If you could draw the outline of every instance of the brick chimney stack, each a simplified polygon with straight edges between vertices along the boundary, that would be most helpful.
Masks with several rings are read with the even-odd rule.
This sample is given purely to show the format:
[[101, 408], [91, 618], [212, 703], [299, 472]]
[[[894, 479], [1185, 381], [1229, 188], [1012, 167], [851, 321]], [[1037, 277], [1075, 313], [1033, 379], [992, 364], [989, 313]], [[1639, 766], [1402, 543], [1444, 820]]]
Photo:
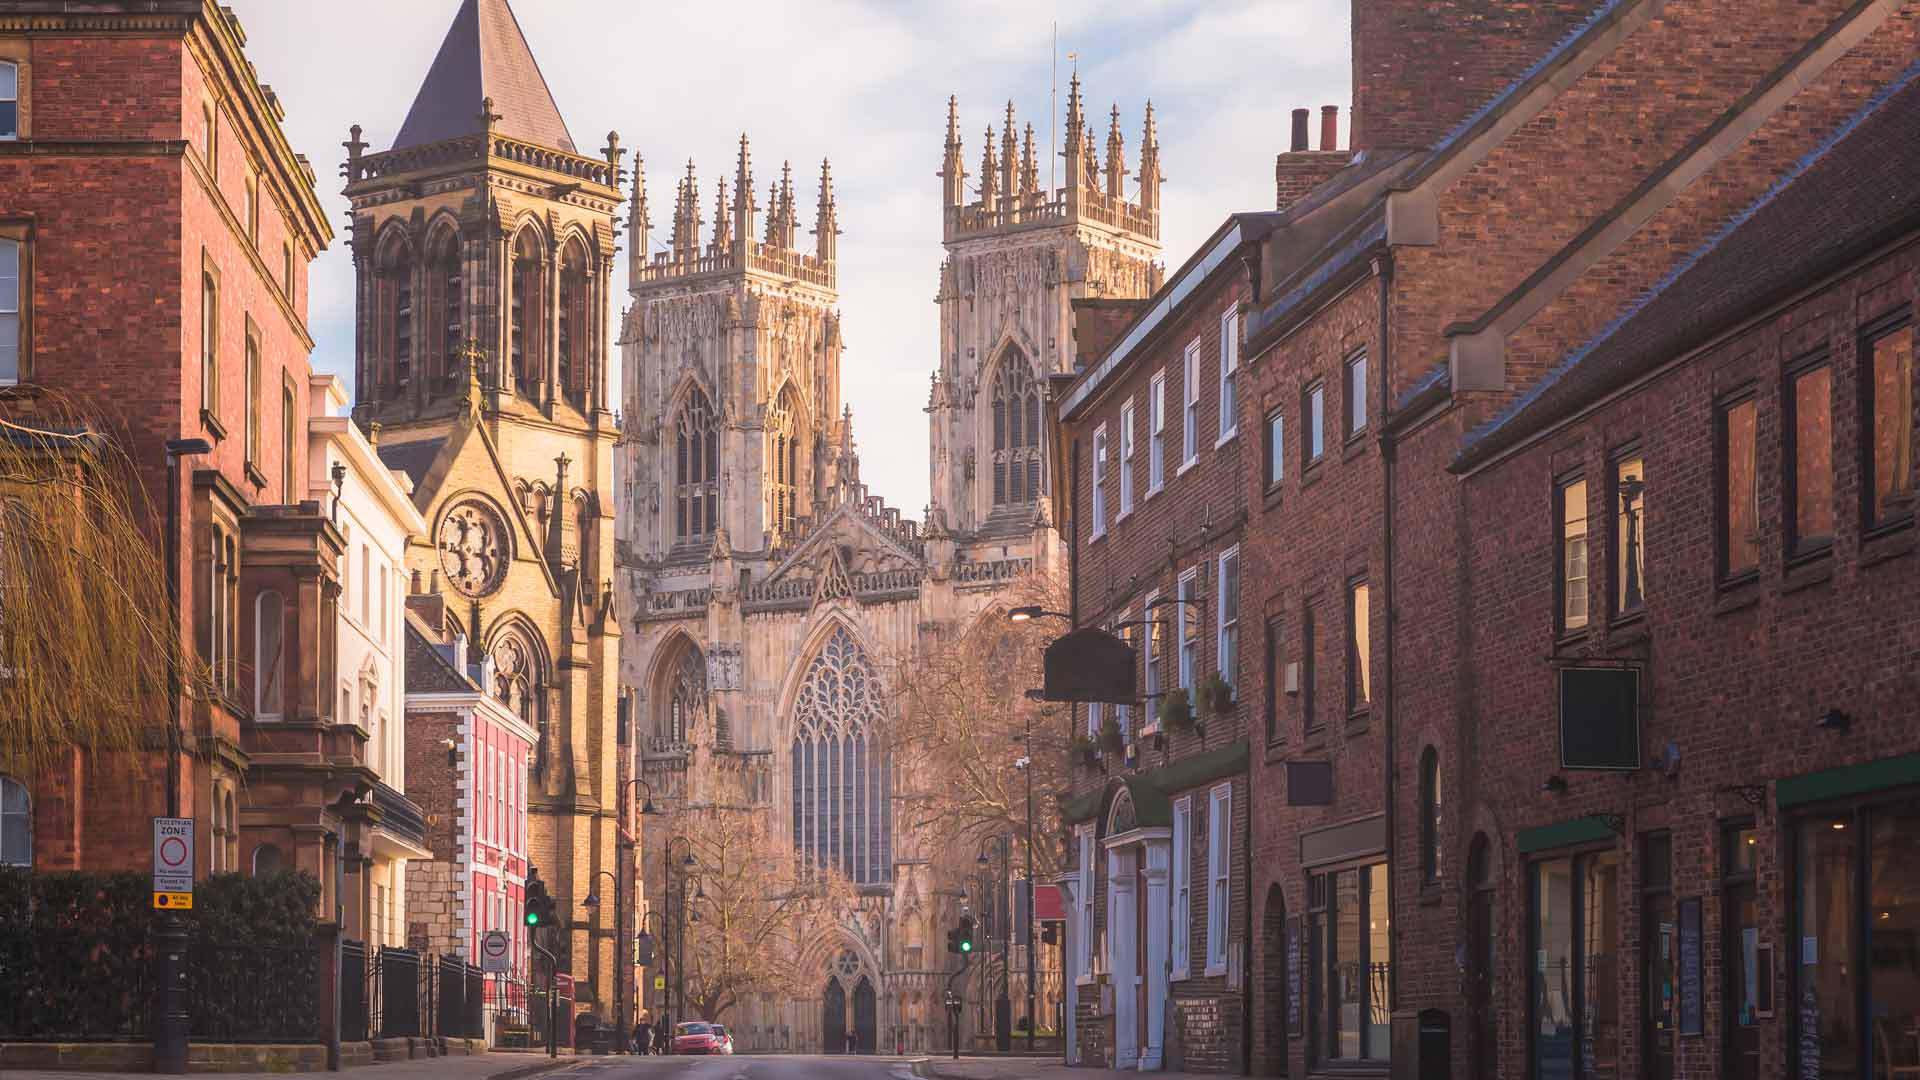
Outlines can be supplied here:
[[1339, 105], [1324, 105], [1321, 111], [1321, 123], [1320, 150], [1325, 152], [1338, 150]]
[[1305, 152], [1310, 148], [1309, 139], [1309, 110], [1304, 108], [1298, 108], [1292, 111], [1292, 133], [1290, 145], [1290, 152]]

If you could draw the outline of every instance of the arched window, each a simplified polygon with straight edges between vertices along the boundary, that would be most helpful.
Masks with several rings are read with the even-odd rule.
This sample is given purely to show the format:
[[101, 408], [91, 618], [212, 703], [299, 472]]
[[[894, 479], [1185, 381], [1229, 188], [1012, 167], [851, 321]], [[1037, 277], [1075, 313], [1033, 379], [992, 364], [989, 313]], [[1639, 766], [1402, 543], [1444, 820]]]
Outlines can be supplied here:
[[799, 495], [799, 449], [804, 433], [798, 405], [790, 389], [783, 391], [769, 415], [766, 427], [768, 458], [765, 473], [770, 501], [769, 510], [771, 523], [780, 533], [791, 533], [795, 528]]
[[670, 667], [665, 697], [667, 708], [663, 734], [674, 743], [686, 743], [696, 729], [702, 726], [707, 714], [707, 675], [704, 659], [697, 648], [687, 643]]
[[276, 591], [268, 590], [260, 593], [256, 599], [255, 698], [255, 720], [280, 719], [284, 714], [284, 598]]
[[676, 421], [675, 536], [681, 540], [703, 537], [714, 531], [717, 514], [718, 447], [715, 421], [709, 400], [698, 387], [689, 390]]
[[0, 774], [0, 866], [12, 866], [27, 867], [32, 865], [31, 799], [25, 784]]
[[890, 765], [878, 732], [884, 709], [881, 680], [866, 654], [845, 627], [837, 627], [807, 667], [794, 703], [794, 740], [792, 748], [793, 835], [795, 848], [807, 864], [833, 867], [857, 884], [879, 884], [891, 881]]
[[435, 235], [427, 257], [427, 282], [429, 309], [427, 350], [423, 358], [425, 377], [438, 379], [453, 371], [451, 356], [464, 344], [464, 280], [460, 240], [457, 232], [450, 228], [441, 230]]
[[255, 877], [266, 876], [281, 872], [285, 866], [281, 850], [275, 844], [267, 843], [256, 847], [253, 858], [253, 873]]
[[996, 507], [1020, 505], [1036, 501], [1041, 496], [1041, 428], [1039, 387], [1025, 358], [1010, 350], [1003, 358], [995, 375], [991, 394], [993, 417], [993, 502]]
[[577, 406], [584, 409], [590, 384], [593, 354], [589, 310], [590, 283], [586, 253], [577, 238], [568, 242], [562, 254], [559, 283], [558, 379], [562, 393]]
[[1439, 881], [1442, 868], [1443, 836], [1443, 804], [1439, 754], [1436, 749], [1429, 747], [1424, 752], [1420, 763], [1421, 835], [1421, 869], [1423, 882], [1432, 883]]
[[540, 754], [544, 758], [547, 748], [547, 725], [543, 698], [547, 686], [544, 655], [523, 627], [510, 626], [495, 636], [490, 653], [494, 666], [494, 685], [491, 690], [495, 697], [539, 735]]
[[543, 392], [546, 375], [544, 349], [545, 325], [544, 267], [538, 236], [531, 228], [523, 231], [515, 243], [513, 252], [510, 313], [510, 345], [514, 384], [522, 396], [537, 397]]
[[376, 330], [379, 346], [374, 397], [379, 400], [396, 400], [410, 387], [414, 376], [415, 345], [414, 334], [414, 257], [411, 245], [403, 239], [395, 239], [382, 246], [376, 277]]

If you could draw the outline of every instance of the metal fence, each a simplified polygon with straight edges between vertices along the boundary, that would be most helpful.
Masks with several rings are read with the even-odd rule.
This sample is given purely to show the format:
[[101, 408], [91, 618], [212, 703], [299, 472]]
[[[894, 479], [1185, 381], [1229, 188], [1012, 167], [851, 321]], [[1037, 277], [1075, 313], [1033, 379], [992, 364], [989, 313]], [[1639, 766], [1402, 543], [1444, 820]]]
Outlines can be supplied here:
[[[484, 984], [481, 970], [458, 957], [430, 956], [408, 949], [385, 947], [373, 959], [364, 981], [366, 1002], [364, 1029], [378, 1038], [422, 1037], [479, 1038], [485, 1037]], [[362, 1019], [343, 1005], [343, 1041], [348, 1024]], [[343, 969], [343, 981], [352, 977]]]

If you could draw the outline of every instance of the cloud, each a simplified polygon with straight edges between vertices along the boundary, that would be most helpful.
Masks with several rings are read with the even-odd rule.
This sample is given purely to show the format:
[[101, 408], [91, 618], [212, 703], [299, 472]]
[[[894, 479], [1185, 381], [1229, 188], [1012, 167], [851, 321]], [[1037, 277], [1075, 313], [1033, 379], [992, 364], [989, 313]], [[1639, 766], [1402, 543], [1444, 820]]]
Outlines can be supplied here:
[[[1058, 21], [1060, 79], [1075, 51], [1094, 114], [1119, 101], [1129, 158], [1137, 158], [1142, 103], [1155, 100], [1166, 168], [1165, 262], [1177, 267], [1229, 212], [1271, 207], [1273, 154], [1284, 148], [1288, 110], [1348, 100], [1347, 0], [1126, 0], [1122, 3], [980, 0], [966, 5], [917, 0], [744, 0], [723, 5], [609, 0], [516, 0], [517, 14], [579, 147], [590, 152], [614, 129], [647, 163], [656, 239], [664, 232], [674, 176], [693, 157], [709, 204], [716, 177], [731, 179], [738, 135], [749, 132], [760, 187], [789, 159], [810, 212], [821, 157], [832, 156], [841, 223], [841, 300], [848, 340], [843, 387], [855, 414], [866, 482], [895, 505], [916, 515], [927, 498], [926, 378], [937, 362], [938, 312], [932, 301], [942, 254], [938, 172], [949, 93], [960, 97], [969, 161], [976, 160], [986, 124], [1000, 125], [1009, 97], [1045, 145], [1051, 124], [1053, 24]], [[446, 31], [459, 0], [228, 0], [249, 30], [249, 57], [287, 105], [289, 138], [316, 163], [323, 198], [338, 229], [347, 219], [336, 169], [349, 125], [359, 123], [376, 149], [390, 144]], [[354, 274], [343, 234], [313, 268], [309, 317], [316, 340], [315, 368], [352, 378]], [[614, 281], [624, 307], [624, 258]]]

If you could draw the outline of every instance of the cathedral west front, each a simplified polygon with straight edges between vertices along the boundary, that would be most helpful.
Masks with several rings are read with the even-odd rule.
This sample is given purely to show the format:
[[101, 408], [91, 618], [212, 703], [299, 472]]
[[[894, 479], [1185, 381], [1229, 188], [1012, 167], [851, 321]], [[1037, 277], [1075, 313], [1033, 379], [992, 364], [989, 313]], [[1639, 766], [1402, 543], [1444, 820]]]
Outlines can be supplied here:
[[[943, 837], [915, 830], [900, 807], [933, 778], [927, 764], [893, 760], [882, 736], [896, 717], [888, 683], [918, 649], [983, 617], [1001, 618], [1007, 592], [1035, 574], [1059, 574], [1065, 557], [1045, 501], [1053, 480], [1043, 416], [1047, 377], [1073, 370], [1073, 300], [1145, 298], [1159, 284], [1159, 151], [1150, 106], [1133, 170], [1115, 109], [1101, 161], [1076, 78], [1069, 97], [1062, 182], [1044, 187], [1031, 123], [1021, 130], [1011, 103], [998, 133], [989, 125], [976, 170], [967, 166], [957, 103], [950, 102], [942, 168], [945, 257], [937, 267], [940, 340], [928, 401], [931, 501], [922, 522], [907, 517], [862, 481], [853, 415], [842, 398], [844, 335], [837, 276], [841, 221], [828, 163], [798, 181], [790, 164], [759, 176], [745, 135], [729, 171], [705, 184], [694, 165], [672, 175], [671, 197], [636, 163], [628, 205], [630, 304], [619, 328], [625, 421], [616, 465], [616, 590], [621, 617], [620, 680], [628, 688], [642, 781], [664, 809], [763, 815], [801, 864], [832, 867], [852, 888], [853, 903], [795, 928], [791, 989], [748, 996], [724, 1017], [744, 1050], [928, 1050], [945, 1044], [942, 994], [951, 964], [943, 943], [966, 893], [932, 858]], [[647, 905], [665, 914], [690, 875], [680, 848], [650, 826], [643, 867]], [[658, 1015], [672, 1000], [657, 991], [646, 1000]]]

